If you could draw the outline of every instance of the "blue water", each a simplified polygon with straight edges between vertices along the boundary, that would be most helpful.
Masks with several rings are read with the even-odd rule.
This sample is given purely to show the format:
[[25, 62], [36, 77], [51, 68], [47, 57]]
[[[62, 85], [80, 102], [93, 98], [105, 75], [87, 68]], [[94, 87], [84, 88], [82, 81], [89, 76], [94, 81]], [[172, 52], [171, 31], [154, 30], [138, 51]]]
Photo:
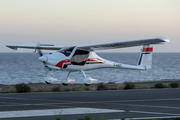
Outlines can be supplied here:
[[[136, 70], [114, 69], [99, 69], [85, 72], [87, 76], [97, 79], [98, 79], [98, 82], [113, 82], [122, 83], [126, 81], [133, 81], [131, 82], [139, 81], [143, 81], [169, 79], [179, 79], [180, 77], [180, 53], [154, 53], [153, 56], [153, 64], [152, 69], [147, 71], [143, 72], [142, 73]], [[15, 84], [24, 82], [25, 83], [44, 83], [44, 77], [46, 77], [46, 73], [44, 69], [43, 65], [38, 59], [38, 55], [34, 53], [0, 53], [0, 84]], [[136, 65], [139, 57], [139, 53], [98, 53], [98, 55], [106, 59], [118, 62], [127, 64]], [[83, 74], [78, 72], [75, 72], [70, 74], [70, 78], [74, 79], [77, 81], [74, 83], [82, 83], [83, 78], [84, 80]], [[55, 76], [57, 79], [62, 80], [67, 74], [67, 72], [60, 71], [56, 71]], [[60, 80], [59, 82], [56, 83], [60, 83]]]

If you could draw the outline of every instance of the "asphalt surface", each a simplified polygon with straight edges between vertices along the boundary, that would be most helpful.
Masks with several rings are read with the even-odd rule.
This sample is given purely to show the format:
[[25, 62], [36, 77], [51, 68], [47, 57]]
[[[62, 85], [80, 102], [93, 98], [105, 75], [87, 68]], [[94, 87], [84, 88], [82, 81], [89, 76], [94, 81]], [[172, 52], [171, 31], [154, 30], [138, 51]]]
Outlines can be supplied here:
[[55, 120], [59, 116], [65, 120], [77, 120], [77, 118], [82, 118], [88, 114], [96, 118], [116, 119], [125, 118], [144, 119], [157, 118], [180, 117], [180, 88], [176, 89], [161, 89], [139, 90], [128, 90], [106, 91], [100, 91], [78, 92], [68, 92], [46, 93], [24, 93], [16, 94], [18, 93], [12, 94], [0, 94], [0, 119], [5, 120]]

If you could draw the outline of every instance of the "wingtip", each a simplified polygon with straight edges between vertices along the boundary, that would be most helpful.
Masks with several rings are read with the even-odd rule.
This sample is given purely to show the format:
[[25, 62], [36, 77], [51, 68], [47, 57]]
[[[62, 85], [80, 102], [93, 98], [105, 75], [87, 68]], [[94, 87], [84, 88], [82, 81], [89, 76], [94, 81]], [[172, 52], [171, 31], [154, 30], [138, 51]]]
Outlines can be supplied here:
[[11, 49], [16, 50], [17, 50], [17, 47], [12, 47], [11, 45], [7, 45], [5, 46]]
[[175, 44], [173, 42], [168, 39], [164, 39], [164, 41], [170, 43], [171, 44]]
[[159, 37], [159, 39], [163, 40], [163, 41], [171, 44], [175, 44], [173, 42], [168, 39]]

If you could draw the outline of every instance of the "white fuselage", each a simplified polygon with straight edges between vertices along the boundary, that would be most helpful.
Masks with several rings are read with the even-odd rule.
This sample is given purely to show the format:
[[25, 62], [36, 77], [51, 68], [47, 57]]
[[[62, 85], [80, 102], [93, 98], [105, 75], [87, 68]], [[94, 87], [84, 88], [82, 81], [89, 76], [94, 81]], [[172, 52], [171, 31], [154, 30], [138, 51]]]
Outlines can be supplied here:
[[94, 52], [92, 52], [94, 51], [90, 52], [88, 57], [84, 65], [76, 65], [72, 64], [71, 60], [72, 56], [71, 55], [69, 56], [68, 57], [63, 54], [58, 52], [50, 54], [45, 55], [43, 56], [44, 58], [44, 62], [45, 62], [47, 67], [51, 67], [51, 70], [53, 66], [55, 70], [72, 71], [70, 72], [74, 71], [78, 71], [85, 70], [83, 71], [89, 70], [103, 68], [108, 68], [117, 67], [116, 65], [115, 67], [115, 62], [109, 61], [104, 59], [100, 57]]
[[[90, 51], [88, 55], [77, 55], [78, 57], [72, 55], [75, 55], [75, 51], [73, 50], [71, 54], [68, 56], [64, 55], [63, 53], [59, 52], [54, 53], [45, 55], [39, 58], [40, 60], [40, 61], [44, 62], [46, 67], [50, 69], [57, 70], [67, 71], [71, 72], [78, 71], [84, 71], [96, 69], [105, 68], [112, 68], [127, 69], [144, 70], [145, 70], [144, 68], [136, 66], [124, 64], [119, 63], [111, 61], [104, 59], [97, 55], [94, 51]], [[82, 64], [77, 64], [72, 61], [76, 61], [83, 62]]]

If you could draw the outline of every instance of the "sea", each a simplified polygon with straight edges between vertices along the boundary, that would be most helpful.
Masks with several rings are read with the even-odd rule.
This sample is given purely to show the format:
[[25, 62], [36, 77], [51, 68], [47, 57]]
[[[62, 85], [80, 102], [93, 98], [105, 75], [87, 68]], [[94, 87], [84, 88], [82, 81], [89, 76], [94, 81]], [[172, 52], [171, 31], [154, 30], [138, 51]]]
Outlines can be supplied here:
[[[141, 72], [137, 70], [115, 69], [110, 68], [85, 71], [86, 75], [93, 78], [98, 80], [98, 82], [102, 82], [107, 83], [112, 82], [119, 83], [130, 82], [151, 81], [155, 81], [168, 79], [177, 80], [175, 79], [180, 79], [180, 53], [154, 53], [153, 56], [153, 62], [152, 69], [142, 72]], [[9, 85], [13, 84], [26, 83], [45, 83], [44, 78], [46, 77], [47, 73], [43, 65], [38, 59], [39, 57], [37, 53], [0, 53], [0, 84]], [[139, 53], [96, 53], [100, 56], [106, 59], [121, 63], [133, 65], [136, 65], [139, 57]], [[84, 77], [82, 73], [76, 72], [74, 72], [70, 74], [69, 78], [74, 79], [75, 79], [75, 83], [83, 83], [83, 81]], [[58, 78], [59, 81], [54, 84], [61, 84], [61, 80], [67, 76], [68, 72], [64, 71], [56, 71], [54, 75], [55, 78]]]

